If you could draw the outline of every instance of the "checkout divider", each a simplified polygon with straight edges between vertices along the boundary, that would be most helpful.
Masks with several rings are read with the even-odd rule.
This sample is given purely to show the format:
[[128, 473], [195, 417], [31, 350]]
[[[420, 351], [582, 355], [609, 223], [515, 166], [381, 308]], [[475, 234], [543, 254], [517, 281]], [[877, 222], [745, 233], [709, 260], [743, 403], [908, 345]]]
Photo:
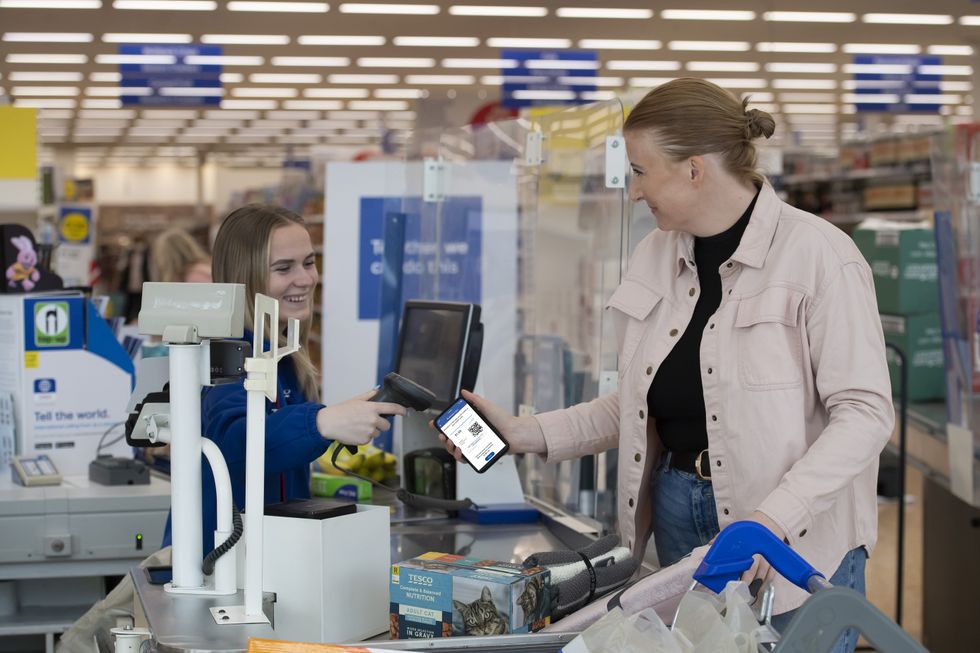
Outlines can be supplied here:
[[[485, 331], [482, 360], [475, 391], [516, 414], [526, 415], [562, 408], [615, 391], [618, 374], [615, 334], [605, 303], [619, 282], [634, 232], [627, 213], [625, 148], [621, 136], [624, 110], [618, 100], [557, 111], [536, 111], [517, 119], [472, 128], [423, 130], [411, 135], [403, 162], [328, 165], [324, 253], [324, 359], [327, 403], [363, 390], [359, 385], [345, 389], [338, 366], [351, 351], [331, 353], [331, 342], [351, 350], [344, 329], [358, 329], [360, 345], [377, 335], [372, 372], [383, 373], [392, 333], [383, 313], [370, 308], [373, 295], [401, 291], [399, 306], [412, 299], [479, 303]], [[615, 451], [586, 460], [546, 465], [535, 456], [507, 456], [483, 476], [457, 464], [457, 496], [521, 497], [541, 514], [535, 523], [485, 525], [400, 506], [383, 491], [375, 493], [374, 503], [391, 505], [391, 563], [397, 563], [431, 551], [516, 563], [538, 551], [580, 548], [599, 535], [615, 531]], [[273, 625], [216, 625], [209, 608], [239, 604], [240, 597], [167, 595], [139, 570], [133, 572], [139, 613], [157, 651], [245, 651], [250, 637], [290, 640], [289, 633], [276, 631], [276, 602], [270, 603]], [[364, 232], [366, 207], [378, 197], [341, 197], [345, 184], [331, 183], [331, 174], [357, 176], [357, 166], [379, 166], [386, 178], [375, 182], [375, 194], [396, 193], [383, 198], [382, 222], [402, 231], [401, 279], [384, 289], [360, 287], [350, 298], [349, 270], [339, 275], [328, 266], [351, 264], [349, 235]], [[364, 645], [401, 650], [494, 650], [557, 651], [572, 635], [551, 633], [389, 641], [385, 632]], [[440, 446], [425, 417], [395, 420], [393, 450], [401, 459], [407, 452], [401, 444]], [[330, 586], [329, 564], [345, 565], [344, 559], [324, 563], [324, 592], [357, 592], [357, 586]], [[398, 239], [382, 232], [380, 242], [389, 247]], [[363, 283], [364, 261], [355, 261]], [[362, 241], [358, 248], [362, 255], [372, 248]], [[386, 614], [392, 606], [381, 604], [376, 608]], [[347, 249], [333, 258], [331, 248]]]

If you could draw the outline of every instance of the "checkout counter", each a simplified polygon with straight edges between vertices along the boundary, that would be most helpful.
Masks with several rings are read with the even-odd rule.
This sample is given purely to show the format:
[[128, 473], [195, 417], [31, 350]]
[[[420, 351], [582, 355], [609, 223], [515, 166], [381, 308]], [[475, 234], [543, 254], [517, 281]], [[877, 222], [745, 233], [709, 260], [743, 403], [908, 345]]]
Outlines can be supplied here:
[[148, 485], [128, 486], [104, 486], [92, 483], [85, 476], [66, 476], [60, 486], [26, 487], [15, 484], [5, 475], [0, 478], [0, 636], [45, 635], [45, 653], [54, 653], [54, 635], [64, 632], [96, 602], [106, 596], [105, 577], [123, 575], [158, 548], [170, 504], [170, 483], [152, 476]]

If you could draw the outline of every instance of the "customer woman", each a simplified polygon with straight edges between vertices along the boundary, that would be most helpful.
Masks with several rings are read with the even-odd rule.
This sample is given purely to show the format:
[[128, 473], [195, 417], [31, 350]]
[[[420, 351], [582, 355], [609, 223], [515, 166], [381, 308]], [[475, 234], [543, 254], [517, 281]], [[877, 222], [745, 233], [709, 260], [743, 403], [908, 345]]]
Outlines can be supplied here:
[[[300, 351], [282, 360], [279, 365], [277, 402], [266, 404], [266, 456], [265, 499], [268, 504], [310, 496], [310, 463], [323, 454], [333, 439], [348, 444], [364, 444], [391, 427], [382, 415], [405, 415], [405, 409], [397, 404], [368, 402], [374, 390], [329, 407], [319, 403], [318, 374], [306, 350], [318, 277], [311, 238], [301, 217], [281, 207], [251, 203], [230, 213], [220, 227], [214, 246], [212, 270], [215, 283], [244, 283], [246, 287], [246, 341], [251, 342], [254, 319], [254, 297], [260, 292], [279, 301], [280, 338], [284, 335], [288, 318], [300, 320]], [[243, 381], [233, 384], [216, 386], [205, 391], [202, 402], [202, 434], [218, 444], [229, 467], [235, 504], [244, 509], [245, 479], [246, 394]], [[203, 480], [204, 552], [212, 551], [216, 517], [214, 486], [210, 470], [206, 465]], [[168, 521], [164, 545], [170, 544], [170, 525]]]
[[[876, 541], [876, 483], [878, 455], [890, 435], [894, 420], [883, 340], [869, 268], [848, 236], [829, 223], [785, 204], [757, 171], [754, 139], [774, 133], [775, 121], [714, 84], [698, 79], [676, 79], [648, 93], [631, 112], [623, 127], [632, 171], [630, 198], [647, 203], [659, 227], [636, 246], [623, 281], [607, 303], [618, 323], [619, 390], [588, 403], [531, 417], [517, 418], [479, 396], [471, 398], [511, 443], [511, 452], [531, 452], [558, 461], [618, 447], [618, 521], [623, 540], [641, 555], [652, 532], [661, 565], [668, 565], [714, 538], [720, 529], [737, 520], [758, 521], [784, 540], [834, 583], [864, 591], [864, 560]], [[804, 592], [777, 578], [776, 627], [782, 627], [805, 598]], [[757, 560], [744, 579], [770, 576], [768, 565]], [[835, 651], [853, 651], [856, 637], [853, 631], [841, 639]]]

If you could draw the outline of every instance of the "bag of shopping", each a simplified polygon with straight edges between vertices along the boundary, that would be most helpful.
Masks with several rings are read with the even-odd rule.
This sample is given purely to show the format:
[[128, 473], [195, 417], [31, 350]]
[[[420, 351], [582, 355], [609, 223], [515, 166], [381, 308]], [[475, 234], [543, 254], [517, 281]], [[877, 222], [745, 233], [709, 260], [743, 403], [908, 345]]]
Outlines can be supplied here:
[[634, 615], [627, 616], [620, 607], [608, 613], [561, 649], [561, 653], [686, 653], [676, 644], [672, 634], [653, 610], [644, 610]]

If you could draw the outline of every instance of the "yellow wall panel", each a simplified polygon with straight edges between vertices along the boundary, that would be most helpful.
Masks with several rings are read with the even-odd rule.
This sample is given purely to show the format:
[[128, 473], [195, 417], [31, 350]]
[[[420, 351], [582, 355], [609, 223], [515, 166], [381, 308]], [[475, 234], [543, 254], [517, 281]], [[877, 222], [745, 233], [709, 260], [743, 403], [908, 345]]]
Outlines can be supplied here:
[[34, 179], [37, 175], [37, 109], [0, 106], [0, 157], [0, 179]]

